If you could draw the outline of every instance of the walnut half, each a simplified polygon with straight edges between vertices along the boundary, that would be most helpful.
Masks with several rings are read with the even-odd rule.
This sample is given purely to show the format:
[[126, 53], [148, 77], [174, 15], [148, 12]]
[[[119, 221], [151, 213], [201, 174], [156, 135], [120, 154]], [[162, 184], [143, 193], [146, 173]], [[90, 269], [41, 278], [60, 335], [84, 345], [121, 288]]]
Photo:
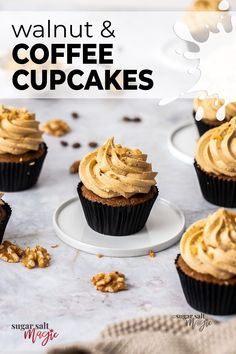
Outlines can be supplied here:
[[9, 241], [4, 241], [3, 244], [0, 245], [0, 259], [10, 263], [18, 263], [23, 253], [23, 249], [19, 247], [20, 246], [14, 244]]
[[91, 278], [91, 283], [95, 286], [96, 290], [103, 292], [112, 292], [112, 293], [124, 290], [128, 289], [127, 288], [127, 286], [125, 282], [125, 275], [119, 272], [113, 272], [109, 273], [99, 273]]
[[70, 126], [64, 121], [59, 119], [53, 119], [46, 122], [46, 123], [41, 125], [41, 130], [50, 135], [59, 137], [64, 135], [70, 132], [71, 130]]
[[38, 265], [41, 269], [42, 268], [48, 267], [51, 257], [50, 256], [46, 249], [40, 246], [36, 246], [35, 248], [31, 249], [29, 247], [24, 250], [24, 252], [21, 262], [24, 266], [30, 269], [34, 268]]

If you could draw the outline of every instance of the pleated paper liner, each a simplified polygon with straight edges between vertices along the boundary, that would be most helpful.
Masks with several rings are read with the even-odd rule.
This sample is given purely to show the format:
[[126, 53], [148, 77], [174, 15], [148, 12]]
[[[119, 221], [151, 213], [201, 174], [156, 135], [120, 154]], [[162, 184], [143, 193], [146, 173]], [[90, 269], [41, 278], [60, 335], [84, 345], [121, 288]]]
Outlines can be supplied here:
[[39, 157], [28, 161], [15, 163], [17, 162], [0, 162], [0, 191], [7, 192], [15, 192], [25, 190], [30, 188], [35, 185], [37, 181], [41, 171], [44, 160], [47, 154], [47, 148], [46, 144], [42, 144], [44, 145], [44, 150], [43, 154]]
[[6, 213], [6, 216], [2, 219], [4, 220], [0, 220], [0, 245], [2, 242], [6, 227], [10, 218], [12, 211], [10, 207], [7, 203], [3, 202], [4, 204], [0, 206], [1, 207], [3, 208]]
[[156, 187], [156, 192], [154, 196], [149, 200], [138, 205], [128, 206], [114, 207], [97, 202], [90, 201], [83, 196], [81, 189], [83, 184], [80, 182], [77, 189], [78, 193], [83, 209], [88, 225], [95, 231], [99, 233], [114, 236], [123, 236], [132, 234], [136, 233], [142, 229], [145, 225], [148, 218], [153, 205], [158, 195], [158, 190]]
[[236, 208], [236, 180], [224, 177], [214, 175], [203, 171], [195, 160], [194, 165], [198, 178], [201, 190], [204, 198], [209, 202], [218, 206], [226, 207], [231, 208]]
[[212, 283], [205, 281], [201, 281], [193, 278], [184, 273], [178, 265], [177, 262], [180, 255], [178, 255], [175, 261], [176, 268], [178, 273], [184, 294], [187, 302], [191, 307], [200, 312], [215, 315], [231, 315], [236, 313], [236, 284], [230, 284], [228, 285]]

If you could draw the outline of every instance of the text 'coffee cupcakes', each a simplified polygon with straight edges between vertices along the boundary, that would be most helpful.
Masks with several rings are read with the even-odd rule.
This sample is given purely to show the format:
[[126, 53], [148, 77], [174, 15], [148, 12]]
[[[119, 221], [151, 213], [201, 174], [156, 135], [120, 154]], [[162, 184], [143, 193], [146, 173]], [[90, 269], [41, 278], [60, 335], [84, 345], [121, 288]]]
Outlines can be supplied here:
[[42, 133], [39, 129], [39, 123], [36, 121], [34, 113], [29, 112], [23, 108], [17, 108], [0, 106], [0, 190], [5, 191], [13, 192], [27, 189], [33, 186], [37, 182], [47, 151], [47, 147], [42, 138]]
[[188, 228], [182, 237], [180, 244], [180, 254], [176, 260], [176, 265], [185, 297], [190, 306], [201, 312], [217, 315], [227, 315], [236, 313], [236, 304], [235, 300], [236, 296], [236, 214], [224, 209], [220, 209], [205, 219], [198, 221]]
[[82, 182], [78, 186], [78, 192], [83, 208], [88, 225], [97, 232], [104, 234], [121, 236], [136, 233], [144, 227], [158, 194], [155, 178], [157, 173], [153, 172], [151, 164], [147, 162], [147, 156], [137, 149], [130, 149], [114, 143], [114, 139], [112, 138], [107, 140], [105, 144], [83, 158], [80, 163], [79, 170], [79, 174]]
[[199, 140], [197, 144], [195, 160], [194, 166], [196, 170], [202, 193], [205, 199], [210, 202], [217, 205], [227, 207], [236, 207], [236, 117], [233, 117], [230, 122], [225, 123], [219, 127], [210, 130], [203, 135]]

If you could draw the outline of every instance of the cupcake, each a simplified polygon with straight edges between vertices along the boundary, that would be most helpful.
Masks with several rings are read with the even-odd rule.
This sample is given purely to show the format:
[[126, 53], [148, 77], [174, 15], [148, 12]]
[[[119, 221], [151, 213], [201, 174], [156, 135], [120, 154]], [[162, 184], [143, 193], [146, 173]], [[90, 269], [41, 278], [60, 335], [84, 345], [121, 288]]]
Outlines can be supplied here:
[[236, 117], [233, 117], [230, 122], [225, 123], [219, 127], [207, 131], [199, 140], [197, 144], [195, 161], [194, 164], [203, 196], [208, 201], [213, 204], [225, 207], [229, 207], [233, 208], [236, 207]]
[[47, 152], [47, 147], [42, 138], [42, 133], [39, 129], [39, 124], [35, 119], [35, 115], [23, 108], [17, 108], [0, 106], [0, 190], [4, 191], [13, 192], [24, 190], [29, 188], [36, 184]]
[[228, 315], [236, 313], [236, 217], [236, 213], [231, 212], [224, 209], [220, 209], [205, 219], [198, 221], [188, 228], [182, 237], [180, 244], [180, 253], [175, 262], [184, 294], [189, 305], [200, 312], [216, 315]]
[[9, 205], [2, 200], [3, 195], [4, 194], [0, 192], [0, 243], [1, 245], [2, 241], [7, 224], [11, 215], [11, 209]]
[[[230, 23], [230, 16], [226, 13], [230, 8], [223, 9], [223, 6], [220, 6], [221, 0], [195, 0], [188, 9], [184, 17], [184, 21], [188, 27], [193, 38], [198, 41], [201, 42], [208, 40], [209, 36], [209, 32], [215, 33], [219, 32], [217, 25], [220, 23], [224, 25]], [[189, 43], [194, 44], [193, 42], [187, 42], [187, 46]], [[193, 48], [189, 47], [190, 51]]]
[[109, 138], [105, 144], [86, 156], [82, 159], [79, 168], [79, 173], [81, 180], [78, 186], [78, 193], [88, 225], [94, 230], [102, 234], [118, 236], [128, 235], [136, 233], [142, 229], [145, 225], [153, 205], [158, 195], [155, 178], [157, 173], [153, 172], [151, 164], [147, 162], [147, 155], [136, 149], [130, 149], [114, 143], [114, 138]]
[[[193, 114], [194, 120], [198, 130], [200, 136], [210, 129], [214, 128], [223, 124], [228, 121], [233, 117], [236, 116], [236, 102], [231, 103], [225, 106], [225, 116], [224, 120], [217, 120], [217, 111], [222, 108], [224, 104], [224, 100], [213, 97], [209, 97], [204, 99], [196, 98], [194, 101], [194, 107]], [[198, 120], [197, 117], [198, 113], [196, 112], [200, 112], [202, 116], [201, 120]]]

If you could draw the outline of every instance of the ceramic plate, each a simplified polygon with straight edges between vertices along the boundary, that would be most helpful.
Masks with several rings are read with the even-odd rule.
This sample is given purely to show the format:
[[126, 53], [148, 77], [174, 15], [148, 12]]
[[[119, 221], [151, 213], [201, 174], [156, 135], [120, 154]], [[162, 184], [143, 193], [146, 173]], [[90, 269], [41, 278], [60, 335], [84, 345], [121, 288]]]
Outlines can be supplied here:
[[179, 239], [185, 227], [185, 218], [182, 212], [175, 206], [171, 203], [159, 197], [154, 205], [147, 223], [143, 230], [135, 234], [128, 236], [112, 236], [99, 234], [91, 229], [87, 224], [79, 199], [76, 197], [62, 203], [55, 212], [53, 218], [53, 222], [54, 228], [59, 238], [69, 245], [82, 251], [94, 254], [100, 253], [105, 256], [122, 257], [140, 256], [147, 255], [151, 249], [156, 252], [166, 249], [176, 243]]
[[195, 152], [197, 139], [199, 139], [199, 137], [196, 126], [192, 123], [188, 123], [183, 125], [179, 126], [172, 131], [168, 139], [168, 143], [169, 149], [172, 155], [173, 155], [178, 159], [188, 164], [193, 164], [194, 160], [194, 156]]

